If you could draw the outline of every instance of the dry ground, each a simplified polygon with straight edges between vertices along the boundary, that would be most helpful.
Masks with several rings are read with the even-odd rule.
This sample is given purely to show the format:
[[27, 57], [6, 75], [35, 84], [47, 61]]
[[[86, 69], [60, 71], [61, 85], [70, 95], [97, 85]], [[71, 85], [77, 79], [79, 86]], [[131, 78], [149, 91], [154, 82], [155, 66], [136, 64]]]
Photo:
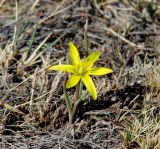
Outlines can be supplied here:
[[[34, 0], [1, 0], [0, 3], [0, 148], [3, 149], [31, 149], [60, 148], [65, 149], [69, 148], [78, 149], [112, 149], [116, 148], [127, 149], [160, 149], [160, 47], [160, 4], [159, 0]], [[98, 93], [98, 101], [93, 101], [88, 94], [85, 101], [80, 104], [76, 116], [76, 123], [72, 126], [68, 126], [68, 118], [62, 90], [62, 84], [64, 77], [64, 73], [50, 72], [45, 69], [50, 65], [67, 62], [66, 56], [69, 41], [73, 41], [78, 46], [81, 56], [84, 57], [96, 50], [101, 51], [101, 58], [95, 65], [112, 68], [114, 72], [108, 76], [98, 77], [94, 77]], [[72, 95], [75, 89], [74, 88], [67, 91]], [[86, 51], [84, 47], [89, 47]]]

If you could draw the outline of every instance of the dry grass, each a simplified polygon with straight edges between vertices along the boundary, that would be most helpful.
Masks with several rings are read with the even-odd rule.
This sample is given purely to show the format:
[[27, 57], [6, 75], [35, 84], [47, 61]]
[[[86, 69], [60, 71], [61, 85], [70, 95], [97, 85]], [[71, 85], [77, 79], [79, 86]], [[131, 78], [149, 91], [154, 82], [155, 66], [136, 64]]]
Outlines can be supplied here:
[[[0, 107], [0, 148], [68, 148], [93, 148], [97, 149], [106, 148], [121, 148], [160, 149], [160, 143], [160, 59], [160, 4], [158, 0], [153, 1], [147, 0], [141, 1], [119, 0], [94, 0], [90, 1], [80, 0], [74, 1], [70, 0], [54, 1], [49, 0], [23, 1], [25, 0], [18, 1], [2, 0], [0, 3]], [[66, 63], [66, 53], [68, 53], [68, 41], [73, 41], [78, 47], [82, 57], [96, 50], [101, 51], [101, 60], [96, 64], [99, 66], [111, 67], [115, 72], [107, 77], [95, 78], [98, 93], [98, 101], [93, 102], [89, 96], [80, 106], [76, 116], [76, 124], [70, 128], [67, 124], [68, 120], [62, 91], [63, 73], [49, 72], [46, 68], [53, 64], [62, 63]], [[72, 89], [67, 92], [72, 95], [74, 90]]]
[[[151, 148], [157, 149], [160, 148], [160, 143], [159, 139], [160, 135], [160, 124], [159, 126], [160, 121], [159, 116], [158, 109], [154, 107], [149, 107], [147, 106], [143, 108], [143, 110], [135, 112], [129, 110], [125, 111], [124, 115], [119, 119], [122, 121], [124, 121], [125, 125], [124, 123], [126, 129], [124, 134], [123, 134], [125, 139], [126, 139], [125, 145], [127, 144], [130, 148], [134, 147], [138, 148], [142, 148], [146, 149]], [[129, 117], [125, 116], [127, 115], [131, 115]]]

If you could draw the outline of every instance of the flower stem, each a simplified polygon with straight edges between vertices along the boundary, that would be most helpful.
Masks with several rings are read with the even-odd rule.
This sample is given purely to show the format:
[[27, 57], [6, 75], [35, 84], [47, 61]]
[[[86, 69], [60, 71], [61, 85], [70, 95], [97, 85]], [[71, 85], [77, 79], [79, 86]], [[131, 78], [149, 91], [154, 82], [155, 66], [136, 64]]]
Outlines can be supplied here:
[[71, 103], [66, 90], [67, 77], [67, 73], [66, 72], [65, 77], [63, 87], [64, 96], [66, 105], [67, 105], [67, 109], [69, 114], [69, 122], [73, 121], [72, 120], [72, 108]]
[[79, 95], [80, 87], [80, 82], [81, 82], [80, 80], [76, 87], [76, 90], [74, 98], [74, 102], [76, 102], [79, 98], [80, 93]]
[[79, 95], [80, 91], [80, 86], [81, 82], [80, 80], [76, 87], [76, 90], [73, 102], [72, 111], [72, 115], [70, 120], [69, 123], [72, 124], [74, 120], [75, 115], [77, 108], [78, 105], [80, 101], [79, 102], [79, 98], [80, 94]]
[[82, 95], [83, 83], [81, 79], [79, 89], [79, 95]]
[[77, 110], [77, 108], [79, 104], [82, 100], [87, 94], [87, 90], [83, 95], [84, 96], [82, 96], [76, 101], [74, 103], [72, 111], [72, 118], [70, 122], [70, 124], [72, 124]]

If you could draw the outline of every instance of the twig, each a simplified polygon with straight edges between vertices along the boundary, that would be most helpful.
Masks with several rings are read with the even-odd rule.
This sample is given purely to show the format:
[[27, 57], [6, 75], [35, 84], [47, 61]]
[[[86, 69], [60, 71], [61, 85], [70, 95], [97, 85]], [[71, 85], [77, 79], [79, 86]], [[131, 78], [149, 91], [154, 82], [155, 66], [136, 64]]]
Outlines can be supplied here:
[[[69, 9], [75, 5], [78, 1], [75, 1], [75, 2], [67, 7], [66, 7], [63, 9], [57, 10], [61, 7], [58, 7], [55, 11], [54, 9], [54, 12], [50, 14], [50, 15], [45, 18], [41, 19], [38, 23], [38, 25], [40, 25], [48, 20], [52, 18], [56, 15], [65, 11], [68, 9]], [[27, 33], [31, 33], [33, 30], [37, 25], [36, 23], [32, 28], [27, 31]], [[62, 3], [59, 5], [61, 6], [65, 3], [64, 2], [63, 0]]]
[[40, 0], [36, 0], [32, 6], [30, 10], [31, 12], [33, 10], [36, 5], [37, 5]]
[[2, 7], [5, 1], [6, 0], [2, 0], [0, 4], [0, 9]]
[[37, 53], [39, 50], [46, 42], [51, 36], [53, 33], [50, 33], [40, 44], [39, 46], [38, 44], [38, 46], [33, 52], [31, 56], [26, 60], [25, 64], [27, 65], [28, 64], [29, 65], [33, 60], [34, 59], [38, 57], [38, 54]]
[[[15, 19], [16, 21], [14, 29], [13, 41], [11, 42], [13, 43], [12, 46], [13, 44], [12, 48], [13, 48], [17, 45], [15, 43], [17, 42], [15, 42], [17, 37], [17, 33], [18, 19], [18, 4], [17, 0], [15, 0], [16, 11], [15, 14]], [[17, 49], [16, 52], [14, 53], [17, 53]]]
[[6, 103], [2, 100], [0, 98], [0, 106], [2, 106], [7, 109], [13, 112], [19, 113], [20, 114], [25, 115], [23, 112], [13, 106], [11, 106], [11, 105]]
[[[12, 88], [7, 91], [10, 92], [12, 91], [21, 85], [28, 80], [33, 76], [43, 71], [50, 66], [50, 65], [48, 66], [47, 66], [35, 73], [31, 75], [20, 83]], [[52, 64], [53, 65], [56, 63], [58, 62], [56, 62]], [[63, 57], [61, 60], [64, 59]]]
[[84, 43], [86, 55], [88, 55], [88, 38], [87, 34], [88, 26], [88, 12], [86, 8], [85, 10], [85, 14], [86, 22], [84, 28]]
[[107, 31], [108, 31], [114, 35], [119, 38], [123, 41], [134, 47], [137, 47], [141, 49], [144, 49], [144, 47], [137, 45], [134, 43], [128, 40], [119, 34], [115, 32], [115, 31], [110, 28], [104, 27], [104, 30]]

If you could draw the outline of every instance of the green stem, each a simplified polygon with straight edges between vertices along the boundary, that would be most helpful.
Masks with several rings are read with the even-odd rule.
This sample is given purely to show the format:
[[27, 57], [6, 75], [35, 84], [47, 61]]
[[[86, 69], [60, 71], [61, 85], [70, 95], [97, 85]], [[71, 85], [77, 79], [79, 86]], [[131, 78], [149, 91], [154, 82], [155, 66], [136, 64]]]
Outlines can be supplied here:
[[83, 95], [84, 96], [80, 96], [82, 95], [83, 83], [81, 80], [80, 81], [77, 86], [76, 90], [75, 97], [72, 109], [72, 118], [70, 122], [70, 124], [72, 124], [74, 120], [77, 109], [77, 108], [79, 104], [82, 100], [87, 94], [87, 90]]
[[77, 110], [77, 108], [79, 104], [82, 100], [87, 94], [88, 92], [87, 91], [82, 95], [84, 96], [82, 96], [75, 102], [74, 103], [72, 113], [72, 119], [70, 120], [72, 120], [70, 124], [72, 124]]
[[79, 98], [80, 94], [79, 90], [80, 92], [80, 86], [81, 82], [80, 80], [76, 87], [76, 90], [74, 98], [74, 102], [76, 102]]
[[79, 93], [80, 89], [80, 82], [81, 82], [80, 80], [76, 87], [76, 90], [73, 102], [72, 111], [72, 115], [70, 120], [69, 123], [72, 124], [74, 120], [75, 115], [77, 108], [78, 104], [79, 104], [78, 100], [80, 95]]
[[69, 122], [72, 121], [72, 108], [71, 103], [66, 90], [67, 76], [67, 72], [65, 75], [64, 85], [63, 83], [63, 89], [65, 101], [66, 105], [67, 105], [67, 109], [69, 114]]
[[81, 79], [80, 84], [79, 91], [79, 95], [82, 95], [83, 83]]

